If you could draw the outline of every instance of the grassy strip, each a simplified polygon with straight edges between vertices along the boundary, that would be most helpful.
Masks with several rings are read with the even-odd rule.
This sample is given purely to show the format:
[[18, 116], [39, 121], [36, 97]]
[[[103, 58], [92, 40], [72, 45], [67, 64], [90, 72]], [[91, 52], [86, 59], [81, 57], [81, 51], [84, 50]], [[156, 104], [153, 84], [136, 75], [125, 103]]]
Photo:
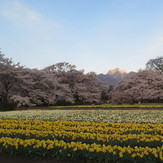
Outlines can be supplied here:
[[160, 103], [155, 104], [154, 103], [150, 104], [121, 104], [123, 105], [109, 104], [93, 105], [80, 105], [64, 106], [48, 106], [44, 107], [46, 106], [37, 107], [39, 106], [27, 108], [17, 108], [14, 110], [98, 110], [96, 109], [101, 110], [113, 110], [111, 109], [118, 110], [140, 110], [138, 109], [145, 110], [163, 110], [163, 103], [158, 104]]
[[100, 105], [82, 105], [66, 106], [51, 106], [48, 108], [112, 108], [110, 109], [115, 108], [135, 108], [133, 109], [140, 108], [148, 108], [146, 109], [155, 108], [162, 108], [163, 110], [163, 104], [131, 104], [133, 105], [127, 104], [118, 105], [114, 104], [104, 104]]

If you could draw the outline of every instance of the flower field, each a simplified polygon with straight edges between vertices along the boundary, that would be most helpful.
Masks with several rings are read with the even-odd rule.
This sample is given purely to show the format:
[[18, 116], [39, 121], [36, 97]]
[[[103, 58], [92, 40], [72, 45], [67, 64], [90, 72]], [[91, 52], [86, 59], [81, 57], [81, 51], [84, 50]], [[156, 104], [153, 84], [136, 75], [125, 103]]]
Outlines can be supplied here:
[[78, 161], [107, 163], [111, 162], [115, 163], [128, 162], [135, 163], [139, 162], [146, 163], [158, 163], [163, 161], [163, 110], [157, 110], [154, 111], [150, 110], [108, 110], [64, 110], [30, 110], [26, 111], [20, 111], [0, 112], [0, 152], [10, 155], [19, 155], [27, 157], [31, 156], [35, 158], [63, 160]]
[[0, 119], [17, 120], [34, 120], [55, 121], [62, 120], [71, 121], [78, 121], [99, 122], [112, 122], [133, 123], [154, 123], [163, 124], [163, 110], [28, 110], [24, 111], [16, 111], [0, 112]]
[[0, 120], [0, 151], [13, 154], [14, 153], [23, 155], [27, 156], [32, 155], [36, 157], [53, 158], [59, 158], [73, 160], [89, 160], [93, 162], [110, 162], [108, 161], [116, 162], [120, 161], [139, 162], [159, 162], [163, 161], [163, 124], [149, 124], [127, 123], [103, 123], [105, 122], [98, 123], [92, 122], [58, 121], [48, 122], [50, 121], [30, 120]]

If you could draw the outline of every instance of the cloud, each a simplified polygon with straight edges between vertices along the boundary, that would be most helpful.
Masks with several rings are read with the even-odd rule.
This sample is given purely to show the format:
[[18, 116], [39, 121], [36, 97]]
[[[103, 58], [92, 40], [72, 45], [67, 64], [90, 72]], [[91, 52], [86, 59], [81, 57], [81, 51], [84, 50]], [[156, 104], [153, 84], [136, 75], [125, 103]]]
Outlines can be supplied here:
[[[54, 60], [58, 60], [59, 56], [59, 47], [61, 46], [62, 42], [60, 41], [63, 34], [62, 34], [64, 30], [63, 26], [59, 24], [45, 16], [41, 13], [34, 9], [21, 3], [23, 1], [15, 0], [4, 0], [4, 1], [2, 6], [1, 0], [0, 1], [0, 11], [1, 17], [5, 18], [5, 23], [7, 19], [9, 21], [5, 24], [6, 23], [2, 24], [2, 27], [8, 29], [8, 24], [10, 24], [9, 28], [13, 30], [8, 30], [8, 35], [3, 38], [8, 42], [8, 43], [6, 47], [11, 51], [7, 53], [9, 54], [11, 58], [15, 58], [15, 60], [19, 61], [24, 65], [26, 65], [30, 67], [43, 67], [40, 65], [46, 66]], [[10, 37], [12, 36], [17, 36], [15, 37]]]
[[53, 21], [48, 19], [42, 15], [42, 14], [37, 11], [31, 9], [22, 4], [18, 1], [13, 1], [9, 3], [8, 4], [4, 9], [3, 7], [2, 13], [5, 17], [13, 22], [17, 25], [24, 28], [33, 29], [43, 29], [53, 27], [51, 28], [57, 27], [55, 28], [59, 28], [62, 26]]

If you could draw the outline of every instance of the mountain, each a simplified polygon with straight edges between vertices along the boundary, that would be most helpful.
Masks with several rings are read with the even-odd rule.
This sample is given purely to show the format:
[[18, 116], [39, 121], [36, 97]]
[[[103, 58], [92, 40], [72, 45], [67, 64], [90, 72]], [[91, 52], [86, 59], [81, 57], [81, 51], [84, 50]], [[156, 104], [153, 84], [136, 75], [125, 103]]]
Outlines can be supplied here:
[[133, 76], [137, 73], [132, 71], [130, 72], [124, 76], [123, 80], [128, 80], [133, 77]]
[[110, 85], [114, 85], [116, 83], [116, 79], [108, 74], [104, 74], [100, 73], [102, 74], [97, 75], [97, 78], [100, 82], [105, 83]]
[[109, 73], [103, 74], [102, 73], [97, 75], [97, 78], [100, 82], [105, 83], [111, 85], [115, 85], [119, 82], [123, 80], [127, 80], [134, 76], [136, 73], [137, 72], [128, 72], [124, 70], [118, 69], [120, 68], [114, 68], [116, 69], [112, 69], [107, 72]]
[[114, 78], [118, 83], [120, 81], [123, 80], [123, 78], [129, 73], [127, 71], [119, 69], [120, 68], [117, 68], [109, 70], [107, 74]]

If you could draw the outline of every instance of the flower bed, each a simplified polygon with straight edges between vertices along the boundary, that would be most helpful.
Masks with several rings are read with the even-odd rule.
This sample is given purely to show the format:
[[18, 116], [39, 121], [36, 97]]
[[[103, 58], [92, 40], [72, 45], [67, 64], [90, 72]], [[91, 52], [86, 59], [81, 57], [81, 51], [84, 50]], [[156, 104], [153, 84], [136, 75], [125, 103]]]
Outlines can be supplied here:
[[0, 115], [0, 119], [21, 120], [38, 120], [55, 121], [59, 120], [76, 121], [100, 122], [108, 122], [135, 123], [154, 123], [163, 124], [163, 110], [113, 110], [28, 110], [26, 111], [19, 111], [1, 112]]
[[154, 124], [124, 123], [85, 122], [69, 121], [55, 121], [25, 120], [0, 120], [0, 151], [6, 153], [22, 155], [27, 156], [32, 156], [40, 158], [50, 158], [74, 160], [89, 160], [92, 162], [116, 162], [120, 161], [135, 162], [159, 162], [163, 161], [163, 124]]

